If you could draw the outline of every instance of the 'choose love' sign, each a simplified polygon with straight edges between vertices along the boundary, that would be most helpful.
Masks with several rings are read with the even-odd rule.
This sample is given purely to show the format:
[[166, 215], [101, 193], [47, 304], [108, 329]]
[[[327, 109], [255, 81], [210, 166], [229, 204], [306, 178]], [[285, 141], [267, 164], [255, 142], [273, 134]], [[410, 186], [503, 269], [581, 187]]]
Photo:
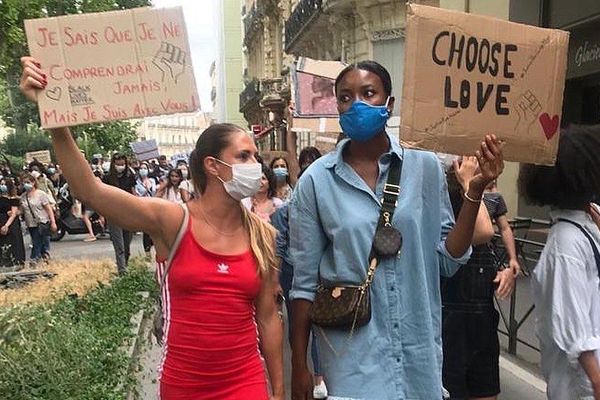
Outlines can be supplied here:
[[568, 42], [568, 32], [539, 28], [476, 15], [424, 6], [409, 4], [407, 10], [405, 69], [402, 105], [401, 139], [410, 146], [452, 154], [473, 154], [485, 134], [494, 133], [505, 142], [504, 152], [506, 160], [550, 165], [555, 162], [565, 79]]

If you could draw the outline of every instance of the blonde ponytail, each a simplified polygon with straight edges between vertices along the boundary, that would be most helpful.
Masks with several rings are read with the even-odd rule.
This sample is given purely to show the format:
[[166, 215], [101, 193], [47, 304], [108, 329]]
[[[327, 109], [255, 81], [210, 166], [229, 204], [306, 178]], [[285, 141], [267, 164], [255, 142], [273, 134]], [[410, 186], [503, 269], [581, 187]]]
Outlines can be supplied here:
[[277, 231], [269, 224], [262, 220], [244, 206], [240, 204], [242, 211], [242, 218], [244, 226], [249, 231], [251, 249], [257, 263], [258, 272], [262, 275], [269, 272], [273, 268], [277, 268], [277, 260], [275, 248], [275, 244]]

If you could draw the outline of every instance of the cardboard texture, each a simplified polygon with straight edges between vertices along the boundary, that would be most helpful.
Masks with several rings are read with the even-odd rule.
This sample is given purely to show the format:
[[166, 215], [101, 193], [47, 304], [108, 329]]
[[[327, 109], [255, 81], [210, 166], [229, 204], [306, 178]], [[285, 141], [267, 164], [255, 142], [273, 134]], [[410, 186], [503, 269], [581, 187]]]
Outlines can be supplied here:
[[131, 143], [130, 146], [135, 155], [137, 160], [142, 161], [150, 160], [159, 157], [159, 150], [155, 139], [151, 139], [149, 140], [135, 142]]
[[295, 102], [294, 115], [295, 118], [313, 118], [330, 117], [337, 118], [338, 114], [337, 109], [337, 104], [334, 89], [335, 79], [341, 70], [345, 68], [346, 64], [336, 61], [325, 61], [315, 60], [304, 57], [299, 57], [296, 61], [292, 70], [293, 90], [293, 97]]
[[564, 31], [539, 28], [492, 18], [420, 5], [408, 4], [407, 11], [404, 78], [401, 115], [401, 139], [412, 147], [453, 154], [474, 154], [485, 134], [494, 133], [504, 142], [504, 160], [549, 165], [554, 164], [557, 152], [565, 77], [569, 34]]
[[155, 115], [196, 111], [200, 106], [193, 73], [187, 35], [181, 7], [163, 9], [140, 8], [121, 11], [75, 15], [29, 20], [25, 20], [25, 25], [30, 54], [39, 61], [48, 79], [47, 88], [38, 95], [38, 102], [42, 127], [47, 128], [143, 117]]
[[41, 151], [26, 152], [25, 155], [25, 159], [26, 163], [29, 163], [35, 160], [42, 163], [42, 164], [47, 164], [51, 163], [51, 154], [49, 150], [39, 150]]

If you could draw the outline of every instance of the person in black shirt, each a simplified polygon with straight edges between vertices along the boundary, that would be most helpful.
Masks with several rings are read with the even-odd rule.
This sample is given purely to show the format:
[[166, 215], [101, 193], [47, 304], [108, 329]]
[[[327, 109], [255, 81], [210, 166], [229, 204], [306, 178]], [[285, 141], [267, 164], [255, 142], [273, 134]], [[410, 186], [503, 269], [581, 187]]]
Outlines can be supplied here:
[[17, 193], [13, 180], [7, 177], [2, 177], [0, 180], [0, 267], [10, 267], [16, 265], [23, 265], [26, 258], [23, 237], [19, 217], [20, 200]]
[[[499, 315], [493, 304], [494, 291], [500, 299], [508, 297], [513, 290], [515, 274], [511, 268], [502, 270], [498, 264], [492, 245], [489, 241], [493, 235], [489, 235], [488, 239], [484, 241], [473, 240], [473, 252], [468, 263], [460, 268], [455, 275], [449, 278], [441, 278], [442, 306], [443, 379], [444, 388], [448, 391], [452, 400], [481, 399], [495, 399], [500, 392], [499, 373], [499, 341], [497, 331]], [[464, 187], [468, 187], [469, 170], [475, 171], [477, 164], [473, 158], [463, 157], [463, 164], [454, 163], [454, 168], [447, 173], [450, 200], [456, 216], [464, 201], [473, 201], [464, 196]], [[484, 195], [483, 202], [491, 220], [506, 219], [507, 208], [502, 198], [498, 193]]]
[[[117, 187], [134, 195], [134, 190], [136, 183], [135, 174], [128, 164], [127, 156], [116, 152], [112, 157], [109, 171], [104, 178], [104, 183]], [[107, 221], [110, 231], [110, 237], [114, 248], [118, 273], [121, 274], [125, 273], [130, 254], [130, 245], [132, 236], [131, 232], [124, 230], [110, 221]]]

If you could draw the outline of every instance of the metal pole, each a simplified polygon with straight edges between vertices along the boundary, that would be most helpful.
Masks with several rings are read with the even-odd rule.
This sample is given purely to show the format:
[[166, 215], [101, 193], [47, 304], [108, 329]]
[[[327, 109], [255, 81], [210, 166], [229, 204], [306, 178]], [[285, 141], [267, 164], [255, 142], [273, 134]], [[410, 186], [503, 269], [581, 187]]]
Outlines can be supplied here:
[[516, 298], [517, 286], [515, 283], [515, 287], [511, 295], [510, 309], [509, 314], [508, 339], [509, 339], [508, 348], [508, 353], [512, 355], [516, 355], [517, 351], [517, 343], [518, 323], [515, 318], [516, 306]]

